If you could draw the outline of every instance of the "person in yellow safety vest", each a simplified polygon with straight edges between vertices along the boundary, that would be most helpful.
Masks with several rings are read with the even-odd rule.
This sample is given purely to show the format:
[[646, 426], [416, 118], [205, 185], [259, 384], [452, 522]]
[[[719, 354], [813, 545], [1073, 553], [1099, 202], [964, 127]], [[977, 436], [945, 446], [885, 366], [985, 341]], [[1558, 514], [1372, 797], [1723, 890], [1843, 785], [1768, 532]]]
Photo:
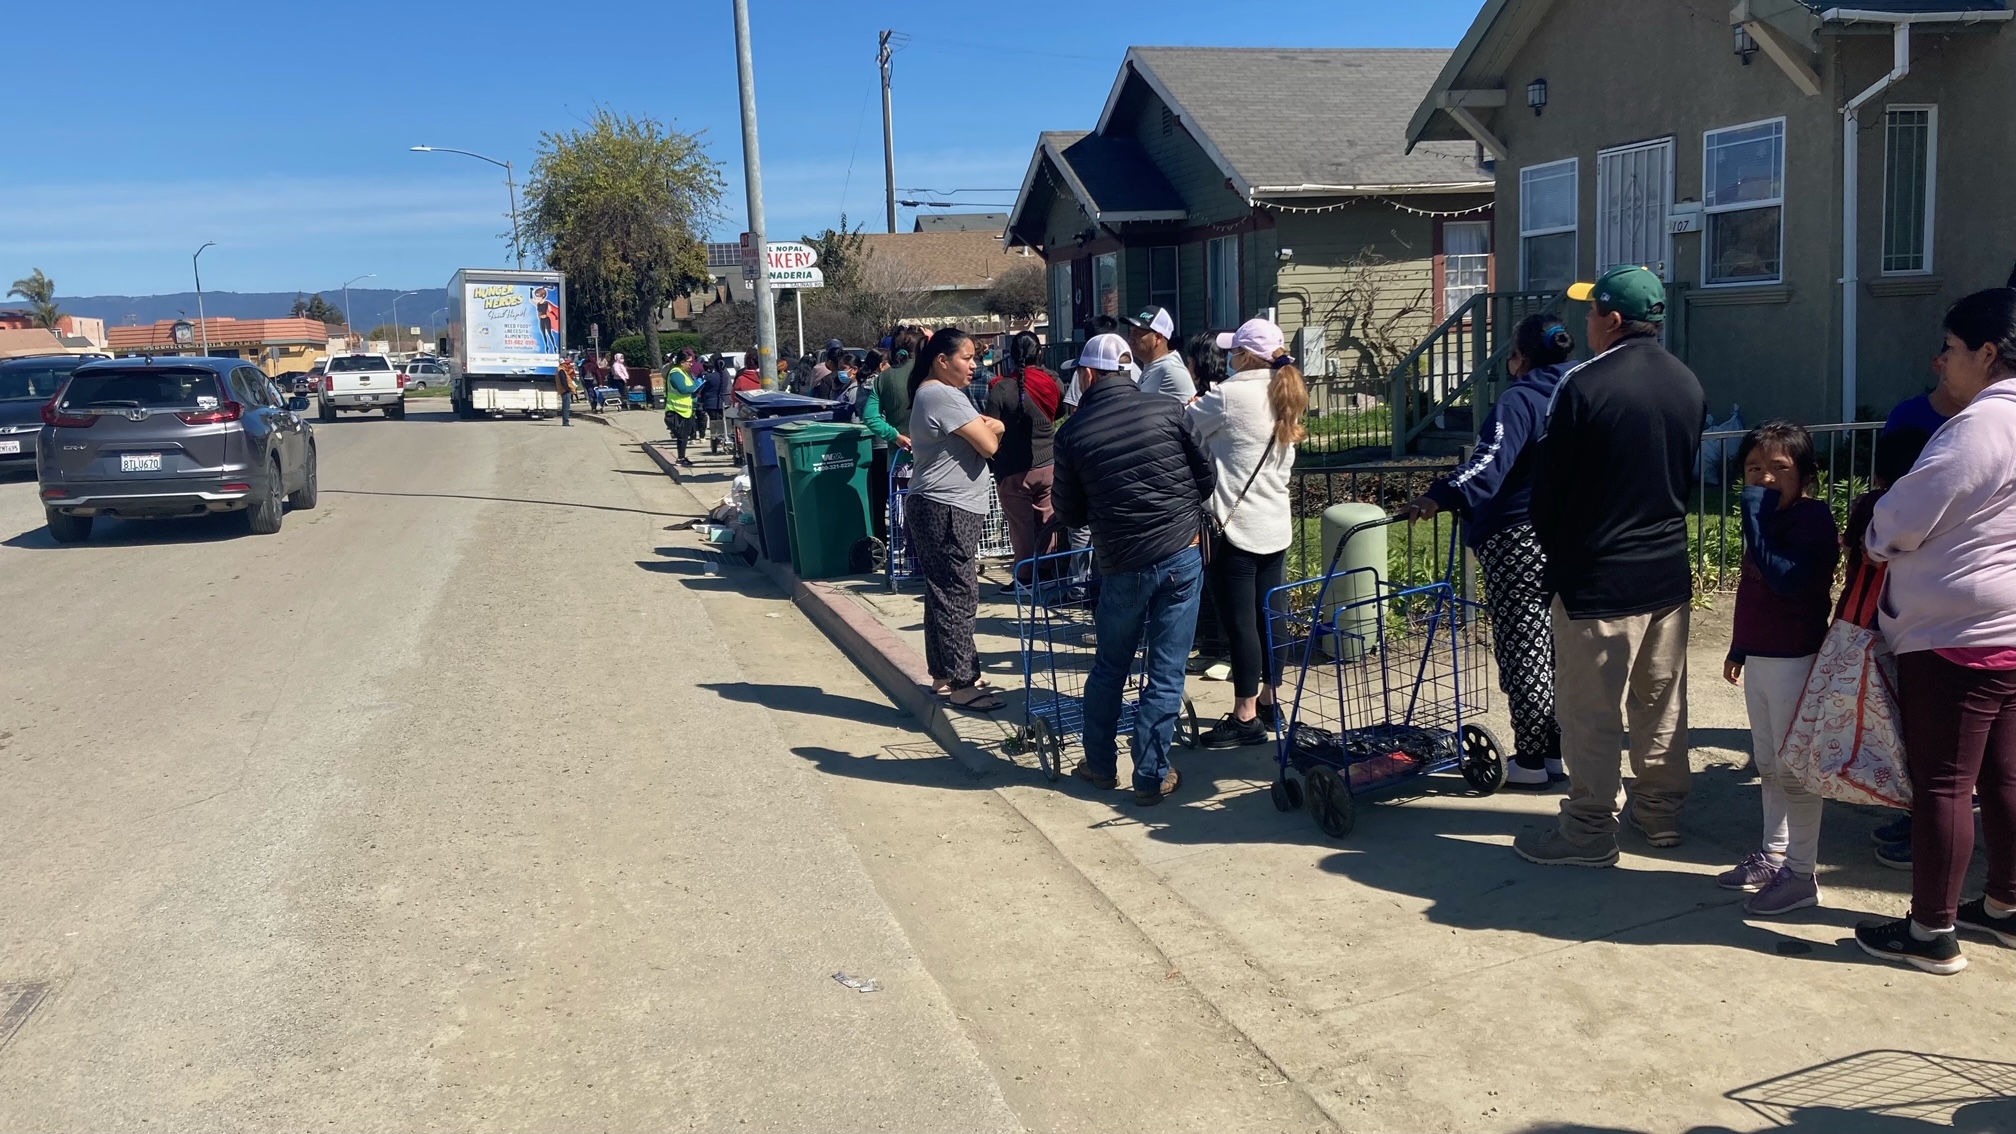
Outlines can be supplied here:
[[578, 388], [572, 363], [563, 357], [558, 364], [556, 371], [556, 390], [560, 403], [560, 414], [563, 426], [571, 427], [571, 403]]
[[667, 371], [665, 390], [665, 421], [677, 448], [676, 465], [686, 468], [695, 467], [685, 453], [695, 427], [695, 396], [701, 384], [696, 352], [687, 347], [681, 351], [677, 363]]

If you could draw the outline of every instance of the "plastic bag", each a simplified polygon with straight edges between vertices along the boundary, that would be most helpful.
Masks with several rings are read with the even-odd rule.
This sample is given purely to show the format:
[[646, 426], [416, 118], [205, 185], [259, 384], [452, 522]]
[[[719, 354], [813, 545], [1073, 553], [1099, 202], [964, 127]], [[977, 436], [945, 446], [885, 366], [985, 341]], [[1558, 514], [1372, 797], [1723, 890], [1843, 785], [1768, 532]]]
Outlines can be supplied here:
[[1824, 797], [1854, 803], [1873, 803], [1909, 810], [1912, 800], [1898, 710], [1896, 661], [1875, 625], [1876, 600], [1882, 589], [1883, 565], [1867, 562], [1851, 577], [1842, 606], [1844, 615], [1830, 626], [1810, 673], [1796, 715], [1779, 749], [1779, 757], [1809, 790]]
[[[1725, 439], [1705, 440], [1702, 445], [1700, 474], [1703, 485], [1721, 485], [1726, 462], [1734, 456], [1740, 443]], [[1732, 405], [1731, 417], [1720, 423], [1713, 422], [1711, 413], [1704, 424], [1704, 432], [1739, 432], [1746, 429], [1740, 414], [1740, 405]]]

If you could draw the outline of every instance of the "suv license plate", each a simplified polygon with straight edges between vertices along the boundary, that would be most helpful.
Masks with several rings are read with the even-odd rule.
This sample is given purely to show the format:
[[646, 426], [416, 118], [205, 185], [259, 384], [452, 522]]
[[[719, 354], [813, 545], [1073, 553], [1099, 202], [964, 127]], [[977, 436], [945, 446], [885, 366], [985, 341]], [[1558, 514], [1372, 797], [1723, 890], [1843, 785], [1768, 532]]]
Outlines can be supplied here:
[[160, 471], [162, 467], [162, 457], [160, 453], [121, 453], [120, 458], [121, 471], [126, 473]]
[[18, 440], [0, 440], [0, 455], [17, 454], [21, 453], [21, 442]]

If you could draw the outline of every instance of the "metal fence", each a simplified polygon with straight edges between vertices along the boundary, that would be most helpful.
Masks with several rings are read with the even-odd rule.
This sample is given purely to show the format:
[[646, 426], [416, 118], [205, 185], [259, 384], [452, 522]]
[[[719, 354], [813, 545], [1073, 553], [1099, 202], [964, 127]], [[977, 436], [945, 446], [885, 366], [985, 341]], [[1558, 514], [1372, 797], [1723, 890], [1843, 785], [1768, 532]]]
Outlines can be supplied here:
[[[1423, 493], [1434, 479], [1451, 471], [1456, 463], [1446, 460], [1359, 465], [1336, 469], [1298, 468], [1291, 476], [1290, 491], [1295, 534], [1287, 555], [1286, 576], [1291, 580], [1322, 577], [1329, 565], [1322, 537], [1321, 517], [1327, 508], [1346, 502], [1374, 504], [1389, 514]], [[1451, 527], [1460, 521], [1453, 515], [1441, 515], [1433, 521], [1394, 526], [1388, 530], [1388, 562], [1386, 582], [1399, 589], [1441, 580], [1446, 573], [1446, 554]], [[1474, 582], [1463, 594], [1474, 598]]]
[[[1741, 523], [1742, 470], [1735, 457], [1746, 431], [1717, 431], [1704, 434], [1700, 470], [1691, 510], [1690, 531], [1697, 590], [1702, 593], [1734, 592], [1739, 581], [1743, 550]], [[1838, 524], [1845, 529], [1849, 508], [1857, 497], [1871, 489], [1875, 443], [1884, 426], [1878, 421], [1807, 426], [1814, 440], [1819, 476], [1812, 492], [1831, 506]]]

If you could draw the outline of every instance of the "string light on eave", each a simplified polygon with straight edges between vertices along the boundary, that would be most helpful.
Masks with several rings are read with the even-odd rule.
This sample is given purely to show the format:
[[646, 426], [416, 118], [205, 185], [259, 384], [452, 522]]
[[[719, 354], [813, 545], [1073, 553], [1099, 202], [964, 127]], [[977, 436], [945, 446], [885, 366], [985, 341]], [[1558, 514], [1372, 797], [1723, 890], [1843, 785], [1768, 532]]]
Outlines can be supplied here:
[[1374, 195], [1348, 199], [1330, 204], [1318, 206], [1298, 206], [1269, 201], [1256, 202], [1263, 207], [1278, 212], [1294, 214], [1319, 214], [1342, 210], [1364, 201], [1375, 201], [1412, 215], [1433, 218], [1451, 218], [1475, 215], [1490, 211], [1495, 205], [1490, 202], [1466, 209], [1450, 210], [1435, 210], [1423, 209], [1403, 203], [1388, 197]]

